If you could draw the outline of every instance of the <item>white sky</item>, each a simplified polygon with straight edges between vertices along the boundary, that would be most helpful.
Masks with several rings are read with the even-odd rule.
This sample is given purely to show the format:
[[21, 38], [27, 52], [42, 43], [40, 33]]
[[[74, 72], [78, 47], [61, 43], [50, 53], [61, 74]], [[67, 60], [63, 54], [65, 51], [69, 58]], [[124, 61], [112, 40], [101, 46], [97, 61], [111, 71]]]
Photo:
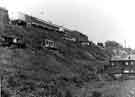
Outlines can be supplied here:
[[89, 36], [89, 40], [98, 41], [99, 41], [114, 40], [124, 44], [124, 40], [128, 41], [127, 42], [127, 46], [134, 48], [135, 48], [135, 0], [0, 0], [0, 6], [4, 6], [10, 10], [19, 11], [47, 20], [51, 20], [54, 24], [55, 23], [59, 25], [63, 25], [69, 28], [76, 29]]

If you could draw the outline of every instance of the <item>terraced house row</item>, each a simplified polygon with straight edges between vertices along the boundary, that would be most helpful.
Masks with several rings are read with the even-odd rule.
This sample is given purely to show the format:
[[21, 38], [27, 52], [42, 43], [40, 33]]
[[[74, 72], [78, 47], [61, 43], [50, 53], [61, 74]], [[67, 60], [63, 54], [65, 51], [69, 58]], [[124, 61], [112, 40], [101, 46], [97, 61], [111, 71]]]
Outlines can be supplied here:
[[[39, 38], [40, 42], [40, 46], [42, 46], [44, 48], [57, 48], [57, 44], [54, 38], [47, 37], [51, 35], [54, 36], [56, 35], [56, 32], [60, 39], [75, 43], [77, 43], [83, 46], [87, 46], [90, 45], [91, 42], [89, 41], [87, 36], [78, 31], [69, 29], [61, 26], [59, 26], [55, 24], [45, 21], [29, 15], [22, 13], [18, 12], [10, 14], [9, 15], [9, 11], [3, 8], [0, 8], [0, 29], [2, 34], [1, 39], [1, 40], [6, 41], [5, 44], [3, 45], [7, 45], [14, 44], [18, 46], [18, 45], [22, 45], [18, 47], [26, 46], [24, 45], [25, 41], [23, 36], [21, 37], [16, 36], [18, 35], [12, 34], [14, 35], [6, 34], [6, 31], [7, 29], [5, 25], [11, 25], [15, 27], [21, 27], [27, 29], [38, 29], [42, 31], [47, 36], [43, 39]], [[7, 43], [6, 42], [10, 41], [11, 42]], [[13, 31], [12, 33], [14, 33]]]

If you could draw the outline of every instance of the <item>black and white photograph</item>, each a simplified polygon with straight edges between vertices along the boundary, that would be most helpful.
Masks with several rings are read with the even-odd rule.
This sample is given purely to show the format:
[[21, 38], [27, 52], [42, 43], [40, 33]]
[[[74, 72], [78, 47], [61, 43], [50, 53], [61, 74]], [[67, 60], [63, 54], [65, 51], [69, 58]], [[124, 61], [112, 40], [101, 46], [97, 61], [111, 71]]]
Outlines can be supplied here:
[[0, 0], [0, 97], [135, 97], [135, 28], [135, 0]]

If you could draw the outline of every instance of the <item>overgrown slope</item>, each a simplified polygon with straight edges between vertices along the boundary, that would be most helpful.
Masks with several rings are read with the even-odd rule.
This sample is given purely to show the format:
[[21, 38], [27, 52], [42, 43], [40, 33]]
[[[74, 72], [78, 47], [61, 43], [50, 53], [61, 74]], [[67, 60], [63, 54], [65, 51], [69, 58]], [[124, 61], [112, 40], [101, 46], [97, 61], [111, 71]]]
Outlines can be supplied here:
[[[34, 28], [26, 28], [10, 25], [6, 25], [5, 33], [1, 33], [1, 35], [14, 35], [22, 37], [24, 37], [26, 44], [27, 42], [27, 47], [24, 49], [20, 48], [8, 47], [0, 47], [0, 71], [2, 78], [2, 89], [3, 89], [2, 93], [5, 95], [13, 95], [14, 97], [18, 95], [22, 97], [31, 96], [29, 95], [44, 96], [56, 96], [67, 97], [79, 94], [79, 92], [78, 92], [85, 83], [88, 83], [94, 80], [101, 80], [99, 76], [98, 76], [101, 72], [103, 65], [108, 64], [107, 59], [108, 57], [103, 49], [101, 49], [94, 44], [90, 44], [89, 46], [82, 46], [77, 43], [71, 42], [72, 41], [63, 40], [58, 32], [53, 32], [51, 31]], [[47, 49], [43, 49], [39, 47], [39, 45], [40, 41], [45, 38], [48, 38], [53, 40], [58, 43], [57, 44], [59, 49], [55, 50]]]

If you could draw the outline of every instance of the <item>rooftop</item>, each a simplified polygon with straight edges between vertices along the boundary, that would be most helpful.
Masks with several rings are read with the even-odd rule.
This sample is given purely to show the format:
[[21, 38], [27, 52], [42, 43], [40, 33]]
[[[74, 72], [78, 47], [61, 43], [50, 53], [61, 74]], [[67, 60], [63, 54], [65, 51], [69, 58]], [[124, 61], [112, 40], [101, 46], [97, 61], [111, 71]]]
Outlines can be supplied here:
[[110, 61], [124, 61], [131, 60], [135, 60], [135, 55], [124, 55], [122, 56], [113, 56]]

